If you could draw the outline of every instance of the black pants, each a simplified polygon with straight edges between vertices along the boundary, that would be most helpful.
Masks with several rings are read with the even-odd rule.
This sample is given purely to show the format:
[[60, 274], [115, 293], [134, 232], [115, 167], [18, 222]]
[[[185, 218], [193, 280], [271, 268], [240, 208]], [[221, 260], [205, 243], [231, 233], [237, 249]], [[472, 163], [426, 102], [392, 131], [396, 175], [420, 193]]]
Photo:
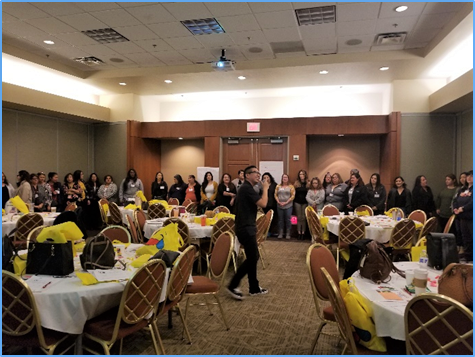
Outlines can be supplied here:
[[473, 220], [471, 219], [460, 219], [460, 226], [462, 235], [463, 243], [465, 258], [468, 261], [466, 262], [473, 261]]
[[256, 237], [255, 233], [250, 235], [249, 232], [242, 231], [236, 233], [239, 240], [245, 251], [246, 256], [246, 260], [240, 265], [236, 273], [229, 284], [229, 288], [233, 289], [238, 287], [243, 277], [247, 274], [249, 283], [249, 293], [258, 292], [260, 288], [259, 283], [257, 279], [257, 266], [259, 255]]

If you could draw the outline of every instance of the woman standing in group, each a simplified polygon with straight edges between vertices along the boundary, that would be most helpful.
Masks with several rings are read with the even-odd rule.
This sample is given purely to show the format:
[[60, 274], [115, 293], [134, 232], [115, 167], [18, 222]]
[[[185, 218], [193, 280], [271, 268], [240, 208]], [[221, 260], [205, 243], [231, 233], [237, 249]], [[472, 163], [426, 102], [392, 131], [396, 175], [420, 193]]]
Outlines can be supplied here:
[[298, 174], [298, 178], [294, 184], [295, 191], [294, 206], [297, 217], [297, 223], [298, 239], [303, 240], [307, 225], [305, 213], [305, 210], [308, 205], [306, 198], [308, 190], [310, 186], [307, 173], [305, 170], [300, 170]]
[[45, 203], [46, 197], [44, 188], [42, 188], [40, 193], [40, 188], [38, 184], [38, 175], [36, 174], [31, 174], [30, 177], [30, 182], [32, 193], [32, 197], [34, 209], [35, 212], [40, 212], [47, 211], [48, 208]]
[[465, 187], [466, 185], [466, 180], [467, 174], [466, 172], [462, 172], [459, 176], [459, 184], [461, 187]]
[[235, 185], [231, 181], [231, 177], [228, 173], [224, 173], [222, 177], [221, 181], [218, 187], [216, 199], [216, 206], [224, 206], [228, 208], [232, 213], [234, 206], [234, 202], [237, 192]]
[[434, 200], [433, 194], [431, 188], [427, 184], [427, 180], [425, 176], [419, 174], [416, 178], [414, 187], [412, 193], [412, 210], [423, 210], [426, 214], [427, 218], [434, 216], [436, 210]]
[[[435, 205], [436, 207], [436, 212], [438, 216], [439, 231], [443, 231], [448, 221], [452, 214], [452, 201], [456, 193], [457, 189], [457, 180], [455, 175], [451, 173], [445, 176], [445, 183], [446, 187], [440, 191], [436, 199]], [[452, 233], [455, 232], [455, 225], [452, 225], [451, 230]]]
[[332, 176], [330, 172], [327, 172], [324, 176], [322, 184], [323, 189], [326, 191], [327, 186], [331, 185], [332, 181]]
[[215, 202], [217, 194], [218, 185], [214, 180], [213, 182], [213, 177], [212, 173], [208, 171], [205, 174], [201, 188], [201, 212], [208, 210], [212, 210], [215, 206]]
[[168, 186], [164, 179], [163, 173], [159, 171], [156, 174], [154, 182], [152, 184], [151, 189], [152, 195], [152, 199], [157, 200], [167, 200], [168, 188]]
[[339, 212], [344, 212], [345, 208], [345, 192], [347, 185], [343, 181], [339, 173], [334, 173], [332, 176], [332, 181], [331, 185], [328, 185], [326, 189], [326, 195], [325, 202], [333, 205], [338, 208]]
[[311, 207], [313, 207], [316, 212], [322, 209], [323, 209], [324, 204], [325, 200], [325, 190], [324, 190], [321, 182], [318, 177], [313, 177], [315, 178], [312, 178], [310, 183], [310, 187], [307, 193], [306, 199], [308, 203]]
[[189, 175], [188, 178], [188, 185], [186, 189], [185, 200], [190, 200], [193, 202], [198, 202], [200, 201], [201, 193], [200, 195], [201, 186], [196, 180], [195, 176], [193, 175]]
[[184, 182], [181, 176], [182, 175], [176, 174], [174, 177], [174, 184], [170, 186], [169, 194], [168, 195], [168, 199], [172, 198], [176, 198], [179, 200], [179, 204], [182, 204], [185, 198], [187, 186]]
[[396, 207], [401, 208], [406, 216], [411, 212], [412, 202], [412, 196], [410, 190], [406, 188], [406, 185], [403, 178], [401, 176], [397, 176], [394, 180], [394, 184], [388, 194], [387, 205], [387, 210], [392, 209], [390, 208]]
[[74, 181], [73, 175], [72, 173], [68, 173], [65, 175], [63, 189], [65, 206], [67, 207], [70, 203], [74, 203], [78, 201], [80, 197], [82, 191], [80, 188], [78, 183]]
[[22, 170], [18, 172], [19, 180], [19, 184], [16, 193], [26, 204], [31, 204], [33, 203], [32, 198], [32, 191], [30, 183], [30, 175], [26, 170]]
[[117, 193], [118, 189], [116, 184], [113, 181], [113, 177], [110, 175], [105, 175], [104, 178], [104, 184], [102, 184], [99, 188], [98, 193], [98, 197], [101, 199], [106, 199], [110, 202], [114, 202], [117, 203]]
[[384, 214], [385, 209], [386, 195], [386, 191], [385, 186], [381, 184], [380, 177], [379, 173], [375, 173], [371, 175], [370, 182], [366, 186], [368, 194], [369, 206], [372, 208], [374, 215], [379, 215]]
[[348, 212], [353, 211], [358, 207], [362, 205], [369, 205], [368, 193], [367, 189], [359, 173], [352, 173], [349, 180], [350, 183], [345, 192], [346, 211]]
[[86, 199], [86, 189], [84, 181], [84, 173], [80, 170], [76, 170], [73, 174], [73, 180], [78, 184], [80, 191], [80, 196], [78, 200], [78, 203], [79, 201], [81, 206], [85, 201]]
[[46, 182], [46, 176], [44, 172], [39, 172], [38, 175], [38, 186], [40, 193], [40, 195], [44, 196], [43, 203], [44, 201], [44, 207], [45, 207], [44, 211], [51, 211], [52, 197], [52, 193], [50, 185]]
[[454, 199], [453, 204], [454, 212], [459, 220], [463, 241], [464, 257], [467, 263], [473, 263], [473, 170], [470, 170], [466, 176], [466, 186], [461, 188]]
[[63, 195], [61, 183], [57, 181], [59, 177], [56, 172], [49, 172], [48, 175], [48, 180], [47, 184], [50, 188], [51, 196], [51, 207], [56, 207], [58, 211], [62, 211], [64, 207], [63, 208], [62, 202], [63, 204]]
[[277, 184], [275, 180], [270, 172], [265, 172], [262, 176], [262, 181], [266, 181], [269, 183], [268, 194], [268, 201], [266, 206], [263, 210], [266, 215], [268, 211], [272, 209], [274, 213], [273, 214], [273, 218], [269, 230], [269, 234], [273, 234], [276, 235], [276, 225], [278, 221], [277, 216], [277, 203], [275, 197], [275, 192]]
[[279, 229], [278, 238], [282, 240], [284, 233], [284, 225], [285, 227], [286, 239], [290, 239], [291, 227], [291, 217], [293, 205], [293, 201], [295, 196], [295, 189], [293, 185], [289, 184], [289, 177], [287, 174], [283, 174], [281, 179], [281, 183], [276, 186], [274, 197], [275, 197], [277, 204], [277, 210], [279, 222]]
[[4, 209], [7, 201], [15, 196], [15, 190], [13, 186], [9, 183], [4, 173], [2, 171], [2, 209]]
[[85, 185], [86, 189], [86, 199], [85, 212], [87, 219], [86, 221], [89, 229], [95, 229], [101, 226], [102, 220], [100, 214], [98, 202], [99, 200], [98, 192], [101, 185], [99, 181], [98, 177], [96, 173], [91, 173], [89, 179]]
[[122, 180], [119, 189], [119, 199], [121, 203], [126, 205], [130, 202], [135, 202], [135, 198], [137, 191], [144, 191], [143, 185], [136, 172], [132, 167], [128, 172], [126, 178]]

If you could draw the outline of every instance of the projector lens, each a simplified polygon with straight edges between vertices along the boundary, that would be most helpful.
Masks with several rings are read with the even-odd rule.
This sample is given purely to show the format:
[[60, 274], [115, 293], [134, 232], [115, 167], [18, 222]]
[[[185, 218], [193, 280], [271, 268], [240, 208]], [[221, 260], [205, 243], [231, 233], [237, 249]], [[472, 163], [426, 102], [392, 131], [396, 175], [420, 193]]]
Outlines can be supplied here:
[[223, 67], [224, 65], [224, 63], [222, 62], [218, 62], [217, 65], [219, 67]]

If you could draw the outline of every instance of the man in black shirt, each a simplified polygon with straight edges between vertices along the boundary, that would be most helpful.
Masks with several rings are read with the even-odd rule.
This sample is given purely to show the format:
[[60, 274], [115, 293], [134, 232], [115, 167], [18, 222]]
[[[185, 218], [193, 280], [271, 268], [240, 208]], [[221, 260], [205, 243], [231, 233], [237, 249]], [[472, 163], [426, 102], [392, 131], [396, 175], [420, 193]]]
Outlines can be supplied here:
[[237, 237], [240, 243], [244, 248], [246, 256], [246, 260], [241, 264], [227, 289], [230, 295], [239, 300], [243, 300], [243, 295], [238, 287], [242, 278], [247, 274], [249, 282], [249, 292], [251, 296], [256, 295], [267, 294], [267, 290], [260, 287], [257, 278], [257, 266], [259, 255], [256, 237], [257, 226], [256, 228], [257, 207], [265, 208], [267, 204], [269, 183], [266, 181], [262, 182], [262, 198], [253, 188], [260, 180], [260, 174], [255, 166], [249, 166], [244, 170], [245, 180], [237, 193], [235, 204], [236, 215], [235, 222], [235, 229]]

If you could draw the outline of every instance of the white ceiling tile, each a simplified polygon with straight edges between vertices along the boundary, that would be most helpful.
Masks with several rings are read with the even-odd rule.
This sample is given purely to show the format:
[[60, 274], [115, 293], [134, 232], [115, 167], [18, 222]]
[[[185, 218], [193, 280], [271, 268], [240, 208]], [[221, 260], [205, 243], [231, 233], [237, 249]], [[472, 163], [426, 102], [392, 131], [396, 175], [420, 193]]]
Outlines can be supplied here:
[[2, 23], [13, 22], [18, 21], [19, 19], [9, 14], [4, 12], [3, 14], [2, 12]]
[[195, 36], [195, 37], [199, 42], [203, 44], [204, 47], [208, 48], [223, 47], [228, 46], [233, 44], [233, 42], [230, 38], [228, 34], [223, 33], [221, 34], [215, 34], [205, 35]]
[[82, 9], [86, 12], [102, 11], [104, 10], [119, 9], [121, 8], [117, 3], [113, 2], [74, 2], [74, 4], [78, 7]]
[[206, 7], [203, 3], [163, 3], [163, 5], [174, 17], [180, 21], [196, 19], [200, 19], [213, 17], [210, 11]]
[[[267, 59], [272, 59], [276, 58], [269, 44], [262, 44], [259, 46], [241, 46], [237, 47], [241, 50], [241, 52], [248, 60]], [[249, 49], [254, 47], [258, 47], [262, 48], [262, 52], [258, 53], [250, 52]]]
[[19, 19], [31, 19], [36, 18], [49, 17], [49, 14], [28, 3], [22, 2], [2, 2], [2, 11], [15, 17]]
[[166, 51], [172, 51], [173, 49], [170, 45], [165, 42], [164, 40], [156, 38], [157, 39], [147, 40], [140, 40], [134, 41], [134, 43], [143, 48], [149, 52]]
[[243, 15], [224, 17], [220, 17], [218, 20], [227, 33], [244, 31], [259, 30], [261, 29], [254, 16], [250, 14], [248, 15]]
[[405, 45], [404, 44], [401, 44], [397, 45], [390, 45], [372, 46], [371, 48], [371, 52], [391, 51], [399, 50], [403, 50]]
[[326, 24], [311, 25], [299, 26], [298, 28], [301, 34], [302, 39], [308, 39], [322, 37], [327, 37], [336, 36], [336, 23], [328, 23]]
[[344, 47], [338, 48], [338, 52], [336, 53], [360, 53], [369, 52], [371, 48], [371, 46], [347, 46], [349, 47]]
[[41, 31], [34, 27], [22, 21], [18, 21], [14, 22], [6, 23], [2, 24], [2, 28], [3, 30], [15, 35], [19, 37], [25, 37], [35, 33], [36, 32]]
[[295, 41], [299, 41], [301, 40], [300, 35], [298, 30], [294, 26], [294, 28], [271, 29], [269, 29], [263, 30], [264, 34], [269, 42], [276, 42]]
[[426, 29], [441, 29], [448, 23], [455, 13], [446, 13], [442, 14], [433, 14], [425, 15], [421, 15], [414, 29], [416, 31], [422, 31]]
[[293, 2], [292, 4], [294, 9], [310, 8], [315, 7], [328, 6], [335, 5], [338, 3], [334, 2]]
[[104, 60], [102, 57], [112, 57], [118, 54], [112, 49], [104, 45], [100, 44], [99, 44], [94, 45], [78, 46], [80, 49], [94, 56], [99, 57]]
[[131, 60], [141, 66], [150, 66], [163, 65], [163, 62], [162, 62], [156, 57], [151, 54], [147, 53], [137, 53], [133, 54], [128, 54], [124, 56], [128, 58]]
[[406, 43], [404, 49], [414, 49], [423, 48], [427, 46], [428, 44], [428, 42], [424, 42], [420, 43]]
[[436, 14], [443, 13], [456, 12], [460, 10], [464, 4], [464, 2], [427, 2], [425, 7], [423, 11], [423, 14]]
[[150, 5], [150, 2], [118, 2], [117, 4], [124, 8], [137, 7], [142, 6], [146, 6]]
[[184, 56], [186, 58], [194, 63], [197, 62], [207, 62], [216, 60], [216, 59], [211, 53], [208, 49], [186, 49], [182, 50], [177, 51]]
[[105, 45], [110, 48], [116, 52], [120, 54], [140, 53], [145, 51], [143, 48], [131, 42], [120, 42], [116, 43], [110, 43]]
[[362, 20], [368, 20], [377, 19], [379, 14], [380, 6], [380, 2], [376, 2], [372, 3], [351, 3], [337, 4], [336, 9], [337, 22], [357, 21]]
[[159, 38], [157, 37], [159, 36], [152, 31], [146, 26], [144, 25], [139, 25], [135, 26], [119, 27], [114, 27], [114, 29], [128, 39], [132, 41], [137, 40], [143, 40]]
[[81, 13], [85, 12], [83, 9], [77, 6], [73, 3], [67, 2], [36, 2], [32, 4], [42, 9], [41, 10], [46, 12], [51, 15], [56, 16], [69, 15]]
[[371, 35], [368, 35], [364, 36], [359, 36], [356, 38], [362, 41], [362, 43], [358, 45], [347, 45], [346, 43], [347, 41], [355, 39], [355, 37], [353, 36], [344, 36], [338, 37], [337, 41], [338, 43], [338, 48], [347, 47], [365, 47], [372, 46], [375, 38], [375, 36]]
[[[245, 60], [245, 58], [241, 52], [241, 50], [238, 46], [234, 46], [232, 47], [228, 47], [224, 48], [225, 50], [225, 57], [230, 60], [236, 61]], [[213, 48], [215, 49], [210, 49], [210, 52], [215, 59], [219, 59], [221, 57], [222, 53], [222, 49], [218, 48]]]
[[93, 45], [97, 44], [97, 42], [89, 37], [80, 32], [75, 32], [71, 33], [55, 34], [54, 36], [72, 45], [76, 46]]
[[287, 11], [282, 11], [267, 13], [259, 13], [255, 14], [258, 23], [262, 29], [284, 28], [289, 27], [298, 26], [295, 13], [293, 10], [285, 10]]
[[98, 19], [111, 27], [139, 25], [140, 21], [138, 20], [124, 9], [118, 9], [114, 10], [110, 10], [95, 12], [90, 13]]
[[[394, 18], [390, 18], [378, 19], [376, 27], [376, 33], [381, 33], [404, 32], [409, 32], [413, 30], [418, 20], [418, 16], [413, 16], [411, 17], [400, 18], [398, 19]], [[393, 25], [397, 24], [397, 26]]]
[[264, 34], [261, 30], [256, 30], [254, 31], [249, 31], [230, 33], [229, 36], [236, 44], [241, 45], [254, 44], [259, 43], [263, 43], [267, 42], [266, 38]]
[[190, 36], [195, 36], [180, 22], [167, 22], [169, 23], [149, 24], [148, 26], [151, 30], [155, 32], [161, 38], [185, 37]]
[[288, 2], [249, 2], [248, 4], [254, 13], [267, 12], [278, 11], [287, 10], [291, 10], [292, 8], [292, 3]]
[[[47, 34], [41, 31], [37, 31], [36, 33], [32, 34], [29, 36], [23, 37], [27, 40], [35, 44], [40, 47], [50, 49], [52, 49], [60, 47], [70, 47], [70, 44], [61, 40], [61, 39], [55, 37], [55, 36]], [[49, 40], [54, 41], [54, 45], [48, 45], [42, 41]]]
[[306, 52], [304, 51], [300, 51], [298, 52], [278, 53], [275, 54], [275, 57], [278, 58], [289, 58], [302, 57], [306, 56]]
[[312, 51], [312, 52], [316, 50], [326, 50], [330, 49], [335, 50], [337, 45], [337, 41], [335, 37], [321, 37], [317, 38], [304, 40], [302, 41], [305, 49], [307, 52]]
[[247, 14], [251, 13], [251, 10], [248, 4], [244, 2], [210, 2], [204, 4], [212, 14], [214, 17], [221, 16], [231, 16]]
[[[419, 16], [422, 12], [424, 8], [426, 3], [422, 2], [403, 2], [399, 3], [395, 2], [381, 2], [381, 8], [379, 18], [401, 18], [413, 16]], [[399, 13], [395, 11], [395, 8], [402, 5], [409, 6], [407, 10]]]
[[359, 35], [372, 34], [375, 32], [376, 24], [377, 20], [362, 20], [364, 21], [342, 22], [337, 22], [336, 27], [336, 32], [338, 36], [345, 35]]
[[164, 52], [156, 52], [152, 54], [167, 65], [188, 65], [193, 64], [192, 62], [187, 59], [179, 53], [175, 51], [168, 51]]
[[429, 29], [425, 28], [427, 29], [419, 30], [410, 33], [407, 37], [405, 42], [408, 43], [424, 43], [429, 42], [436, 36], [439, 31], [439, 29], [431, 28]]
[[195, 49], [203, 48], [203, 46], [199, 41], [194, 38], [196, 37], [180, 37], [178, 38], [169, 38], [165, 39], [166, 42], [176, 50]]
[[29, 24], [38, 28], [46, 32], [51, 34], [55, 34], [71, 32], [76, 32], [76, 29], [59, 20], [55, 18], [50, 17], [48, 18], [44, 18], [25, 20]]
[[176, 21], [176, 18], [169, 13], [161, 4], [150, 5], [130, 8], [127, 8], [127, 12], [128, 12], [143, 23], [146, 24], [150, 24], [166, 22], [171, 22]]
[[108, 28], [109, 26], [91, 15], [86, 13], [84, 14], [77, 14], [75, 15], [61, 16], [57, 18], [80, 31]]
[[57, 48], [52, 48], [50, 49], [51, 51], [60, 55], [64, 57], [72, 59], [72, 58], [89, 56], [90, 55], [86, 52], [78, 48], [72, 47], [59, 47]]

